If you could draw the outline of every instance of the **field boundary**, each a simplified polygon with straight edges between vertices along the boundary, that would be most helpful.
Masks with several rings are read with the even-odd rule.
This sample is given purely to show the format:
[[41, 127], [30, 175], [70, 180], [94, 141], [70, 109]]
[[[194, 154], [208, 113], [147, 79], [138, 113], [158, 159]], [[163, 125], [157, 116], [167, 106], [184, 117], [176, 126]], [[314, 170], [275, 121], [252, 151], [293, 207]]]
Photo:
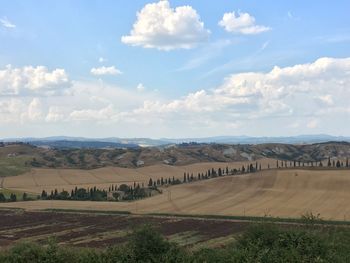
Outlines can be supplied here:
[[[47, 208], [49, 209], [38, 210], [38, 212], [49, 212], [68, 213], [101, 214], [108, 214], [136, 216], [166, 217], [173, 218], [189, 218], [201, 220], [218, 220], [229, 221], [252, 222], [277, 223], [283, 223], [305, 225], [309, 224], [318, 225], [331, 225], [346, 226], [350, 226], [350, 221], [338, 220], [329, 220], [317, 219], [314, 221], [306, 219], [300, 218], [295, 218], [273, 217], [268, 216], [264, 217], [254, 216], [241, 216], [219, 215], [208, 215], [188, 214], [166, 213], [135, 213], [128, 211], [101, 210], [71, 209], [63, 209]], [[24, 210], [20, 208], [16, 208], [19, 210]], [[5, 208], [9, 210], [13, 208], [11, 208]]]

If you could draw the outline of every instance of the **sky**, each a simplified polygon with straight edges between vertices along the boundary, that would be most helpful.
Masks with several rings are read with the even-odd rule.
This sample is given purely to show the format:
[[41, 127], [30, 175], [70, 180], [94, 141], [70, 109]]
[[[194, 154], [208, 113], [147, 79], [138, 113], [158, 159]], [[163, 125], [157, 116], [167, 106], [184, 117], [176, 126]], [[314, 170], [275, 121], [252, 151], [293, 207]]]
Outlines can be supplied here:
[[125, 137], [176, 138], [230, 135], [267, 136], [288, 136], [304, 134], [325, 134], [350, 136], [350, 0], [274, 1], [270, 0], [242, 1], [226, 1], [179, 0], [175, 1], [68, 0], [0, 0], [0, 138], [18, 137], [77, 136], [100, 138], [105, 137]]

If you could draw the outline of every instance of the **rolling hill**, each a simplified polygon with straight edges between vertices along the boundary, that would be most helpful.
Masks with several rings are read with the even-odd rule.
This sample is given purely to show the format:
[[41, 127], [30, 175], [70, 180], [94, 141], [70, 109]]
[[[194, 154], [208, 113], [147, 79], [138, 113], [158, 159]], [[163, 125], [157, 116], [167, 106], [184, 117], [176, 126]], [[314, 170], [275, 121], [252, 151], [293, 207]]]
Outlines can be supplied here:
[[[344, 159], [350, 156], [350, 143], [346, 142], [329, 142], [323, 143], [299, 145], [287, 144], [256, 144], [258, 145], [244, 144], [233, 145], [225, 144], [208, 144], [186, 143], [164, 147], [130, 148], [119, 148], [97, 149], [93, 148], [75, 149], [61, 149], [38, 147], [26, 143], [4, 144], [0, 145], [0, 164], [3, 170], [15, 170], [8, 175], [20, 174], [15, 171], [18, 167], [22, 169], [35, 167], [48, 168], [70, 168], [89, 169], [113, 166], [127, 168], [133, 168], [160, 164], [173, 165], [186, 165], [205, 162], [223, 162], [254, 161], [263, 158], [268, 158], [293, 161], [292, 160], [305, 162], [318, 161], [328, 158], [339, 158]], [[6, 176], [6, 174], [1, 174], [1, 176]]]

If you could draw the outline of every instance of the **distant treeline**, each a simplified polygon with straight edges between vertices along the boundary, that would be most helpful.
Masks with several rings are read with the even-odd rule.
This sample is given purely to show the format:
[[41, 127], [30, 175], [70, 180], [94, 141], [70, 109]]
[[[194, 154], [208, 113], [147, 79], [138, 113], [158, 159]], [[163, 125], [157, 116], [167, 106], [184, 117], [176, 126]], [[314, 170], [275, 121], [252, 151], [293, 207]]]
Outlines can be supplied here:
[[152, 196], [156, 192], [160, 192], [156, 186], [146, 187], [142, 184], [141, 187], [139, 183], [134, 183], [133, 187], [122, 183], [118, 188], [118, 185], [111, 185], [108, 190], [100, 189], [95, 186], [91, 188], [80, 188], [76, 187], [69, 192], [64, 190], [59, 193], [57, 189], [53, 190], [49, 193], [47, 191], [43, 190], [40, 196], [41, 200], [62, 200], [99, 201], [121, 201], [136, 200], [141, 199]]
[[263, 170], [287, 168], [308, 167], [341, 168], [349, 168], [350, 166], [348, 157], [345, 162], [328, 158], [327, 165], [324, 165], [322, 161], [315, 162], [311, 161], [311, 162], [296, 161], [276, 160], [276, 166], [272, 167], [268, 163], [266, 169], [263, 168], [261, 163], [257, 162], [244, 165], [240, 168], [229, 168], [227, 165], [226, 168], [220, 168], [216, 169], [212, 168], [204, 172], [194, 175], [193, 173], [185, 172], [182, 180], [176, 179], [166, 179], [162, 178], [155, 181], [154, 182], [151, 178], [148, 185], [158, 186], [178, 184], [185, 183], [219, 177], [223, 176], [238, 175], [257, 172]]
[[[8, 198], [4, 195], [6, 194], [0, 192], [0, 202], [14, 202], [18, 201], [18, 198], [20, 197], [22, 198], [21, 201], [31, 201], [37, 199], [30, 196], [26, 193], [25, 192], [20, 196], [17, 196], [17, 194], [13, 193], [10, 194]], [[40, 196], [37, 197], [37, 198], [38, 199]]]

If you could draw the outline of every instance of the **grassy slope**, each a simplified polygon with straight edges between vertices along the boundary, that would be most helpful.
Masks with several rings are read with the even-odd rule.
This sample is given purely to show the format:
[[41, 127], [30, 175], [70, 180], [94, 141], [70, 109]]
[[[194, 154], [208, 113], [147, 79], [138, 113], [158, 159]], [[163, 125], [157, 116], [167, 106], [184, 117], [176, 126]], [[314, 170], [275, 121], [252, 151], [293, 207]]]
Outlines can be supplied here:
[[32, 158], [28, 156], [24, 156], [8, 157], [2, 156], [4, 157], [0, 157], [0, 168], [1, 166], [0, 173], [0, 177], [13, 176], [15, 176], [29, 171], [30, 167], [26, 165], [26, 161], [27, 162], [33, 159]]

